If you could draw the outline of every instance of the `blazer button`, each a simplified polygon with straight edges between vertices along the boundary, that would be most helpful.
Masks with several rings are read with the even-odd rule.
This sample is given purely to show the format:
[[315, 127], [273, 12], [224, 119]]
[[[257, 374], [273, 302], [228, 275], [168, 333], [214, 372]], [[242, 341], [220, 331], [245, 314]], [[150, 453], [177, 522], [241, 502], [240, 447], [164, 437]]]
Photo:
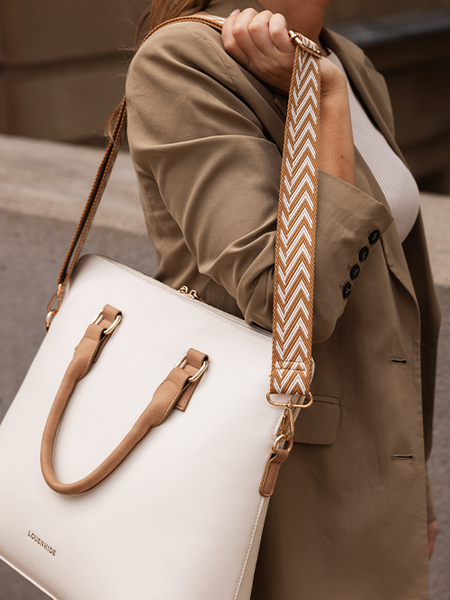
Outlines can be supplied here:
[[360, 249], [359, 254], [359, 262], [363, 262], [367, 259], [369, 254], [369, 250], [368, 247], [364, 246], [364, 247]]
[[370, 246], [378, 242], [380, 238], [381, 235], [379, 230], [375, 230], [370, 233], [368, 238]]
[[344, 299], [348, 299], [351, 294], [352, 290], [352, 286], [351, 283], [348, 283], [344, 286], [343, 291], [343, 295]]
[[351, 268], [350, 273], [350, 278], [351, 280], [355, 280], [359, 275], [360, 273], [360, 269], [359, 265], [355, 265]]

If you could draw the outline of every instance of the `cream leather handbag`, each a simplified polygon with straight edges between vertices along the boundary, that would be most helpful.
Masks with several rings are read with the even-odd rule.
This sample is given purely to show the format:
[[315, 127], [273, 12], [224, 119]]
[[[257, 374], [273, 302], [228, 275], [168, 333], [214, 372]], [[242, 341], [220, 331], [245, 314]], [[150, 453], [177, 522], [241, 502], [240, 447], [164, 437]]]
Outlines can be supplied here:
[[[0, 429], [0, 557], [56, 600], [248, 600], [267, 506], [279, 468], [291, 449], [295, 414], [312, 402], [309, 386], [312, 374], [311, 341], [318, 156], [317, 141], [320, 87], [318, 51], [312, 42], [292, 32], [297, 48], [286, 127], [277, 232], [274, 325], [272, 335], [196, 300], [194, 293], [180, 293], [129, 268], [99, 256], [78, 257], [108, 177], [125, 127], [126, 102], [61, 272], [57, 294], [48, 309], [50, 329]], [[220, 19], [190, 18], [220, 29]]]

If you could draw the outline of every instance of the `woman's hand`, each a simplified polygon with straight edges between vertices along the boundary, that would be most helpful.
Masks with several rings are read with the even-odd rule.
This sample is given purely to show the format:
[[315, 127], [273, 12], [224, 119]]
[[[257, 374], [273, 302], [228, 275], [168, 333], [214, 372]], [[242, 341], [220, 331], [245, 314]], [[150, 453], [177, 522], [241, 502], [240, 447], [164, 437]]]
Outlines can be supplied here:
[[249, 72], [275, 90], [285, 94], [289, 92], [290, 82], [295, 56], [295, 47], [289, 36], [284, 16], [280, 14], [274, 14], [269, 11], [263, 11], [259, 13], [252, 8], [248, 8], [241, 12], [237, 10], [230, 14], [223, 27], [222, 32], [223, 43], [226, 51]]
[[435, 543], [437, 536], [439, 533], [439, 526], [437, 521], [433, 521], [433, 522], [428, 523], [428, 556], [429, 560], [430, 560], [433, 554]]
[[[288, 95], [295, 54], [295, 45], [289, 37], [285, 18], [280, 14], [274, 14], [269, 11], [259, 13], [250, 8], [240, 12], [235, 10], [225, 22], [222, 32], [223, 43], [226, 51], [246, 69], [274, 90]], [[355, 182], [355, 161], [352, 129], [346, 79], [338, 67], [326, 59], [321, 59], [321, 108], [319, 154], [319, 169], [353, 185]]]
[[[282, 14], [274, 14], [267, 10], [259, 13], [252, 8], [248, 8], [241, 12], [237, 10], [230, 14], [223, 27], [222, 37], [225, 50], [248, 71], [271, 88], [286, 95], [289, 93], [290, 84], [295, 54], [295, 46], [288, 33], [286, 20]], [[322, 95], [326, 95], [338, 91], [346, 90], [346, 84], [344, 75], [336, 66], [324, 59], [321, 63]]]

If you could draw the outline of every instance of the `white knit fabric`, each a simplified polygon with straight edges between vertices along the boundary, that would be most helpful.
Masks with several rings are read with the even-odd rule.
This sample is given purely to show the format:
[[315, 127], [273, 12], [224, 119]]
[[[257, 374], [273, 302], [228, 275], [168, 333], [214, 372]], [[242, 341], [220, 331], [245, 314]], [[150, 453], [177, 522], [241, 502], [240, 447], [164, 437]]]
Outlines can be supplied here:
[[[417, 217], [419, 208], [419, 191], [416, 183], [410, 172], [402, 161], [391, 148], [384, 137], [371, 121], [353, 91], [347, 79], [347, 83], [354, 141], [356, 147], [371, 170], [386, 198], [394, 218], [401, 242], [405, 240], [412, 228]], [[345, 73], [344, 68], [339, 58], [329, 50], [330, 54], [327, 58], [337, 66]]]

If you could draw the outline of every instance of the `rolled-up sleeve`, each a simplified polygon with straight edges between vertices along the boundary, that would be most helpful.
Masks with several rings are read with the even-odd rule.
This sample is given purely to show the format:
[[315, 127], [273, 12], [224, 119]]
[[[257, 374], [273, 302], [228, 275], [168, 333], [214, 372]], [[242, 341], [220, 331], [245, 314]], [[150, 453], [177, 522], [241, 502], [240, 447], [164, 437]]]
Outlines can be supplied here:
[[[272, 325], [275, 230], [282, 155], [265, 124], [265, 117], [272, 109], [265, 105], [251, 81], [223, 50], [211, 42], [210, 34], [203, 34], [205, 26], [195, 24], [177, 24], [158, 31], [143, 47], [133, 61], [127, 83], [130, 118], [130, 143], [133, 159], [140, 169], [156, 181], [160, 197], [181, 231], [187, 248], [196, 261], [199, 272], [215, 281], [234, 298], [246, 321], [270, 329]], [[349, 277], [349, 264], [362, 264], [358, 255], [367, 244], [367, 232], [378, 231], [381, 235], [393, 221], [384, 205], [360, 190], [322, 172], [319, 179], [314, 320], [314, 341], [322, 341], [330, 336], [347, 302], [343, 289]]]

